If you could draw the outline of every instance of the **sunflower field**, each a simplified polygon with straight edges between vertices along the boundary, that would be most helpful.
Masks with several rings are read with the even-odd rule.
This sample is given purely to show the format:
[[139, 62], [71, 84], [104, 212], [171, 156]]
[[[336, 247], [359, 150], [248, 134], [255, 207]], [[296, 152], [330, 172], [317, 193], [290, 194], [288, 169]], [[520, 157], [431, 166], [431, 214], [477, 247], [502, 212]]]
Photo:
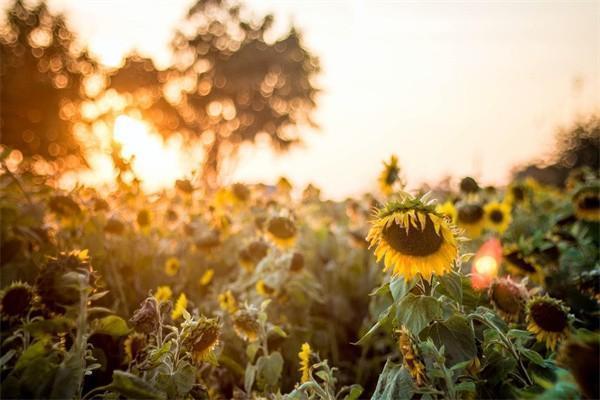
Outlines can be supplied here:
[[343, 201], [323, 200], [318, 187], [295, 188], [283, 177], [274, 186], [237, 183], [206, 193], [189, 180], [178, 180], [172, 189], [147, 195], [135, 181], [107, 194], [86, 186], [63, 192], [43, 177], [30, 173], [8, 172], [0, 175], [1, 249], [1, 398], [122, 399], [441, 399], [520, 398], [561, 399], [599, 398], [599, 302], [600, 182], [594, 170], [573, 170], [564, 189], [544, 186], [531, 179], [516, 180], [506, 187], [481, 187], [473, 178], [465, 178], [454, 191], [405, 192], [395, 156], [382, 170], [379, 191]]

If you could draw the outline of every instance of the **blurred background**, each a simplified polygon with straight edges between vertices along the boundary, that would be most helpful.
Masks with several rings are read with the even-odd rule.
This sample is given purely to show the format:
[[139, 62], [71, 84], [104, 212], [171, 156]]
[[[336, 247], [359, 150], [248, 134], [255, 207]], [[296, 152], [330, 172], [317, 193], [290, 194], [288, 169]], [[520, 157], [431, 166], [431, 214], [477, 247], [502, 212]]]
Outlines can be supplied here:
[[[600, 1], [463, 2], [303, 1], [252, 0], [241, 3], [223, 0], [186, 1], [51, 0], [47, 2], [0, 0], [2, 60], [2, 140], [7, 168], [28, 168], [54, 176], [65, 189], [80, 183], [109, 187], [137, 180], [150, 192], [173, 186], [176, 179], [190, 178], [209, 187], [237, 181], [273, 183], [282, 175], [301, 187], [311, 182], [322, 188], [324, 195], [337, 199], [374, 189], [383, 160], [397, 153], [409, 187], [442, 185], [470, 174], [484, 184], [504, 184], [513, 174], [530, 173], [561, 183], [563, 169], [583, 163], [597, 168], [600, 100]], [[586, 155], [565, 160], [564, 151], [577, 145]], [[567, 132], [579, 132], [577, 144], [564, 138]]]

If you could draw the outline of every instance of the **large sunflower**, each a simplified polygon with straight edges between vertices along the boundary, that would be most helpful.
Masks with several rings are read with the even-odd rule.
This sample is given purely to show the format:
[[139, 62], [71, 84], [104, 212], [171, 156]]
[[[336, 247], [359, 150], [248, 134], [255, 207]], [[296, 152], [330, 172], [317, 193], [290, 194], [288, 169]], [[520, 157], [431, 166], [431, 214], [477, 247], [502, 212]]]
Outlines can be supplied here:
[[558, 341], [567, 335], [569, 328], [570, 317], [568, 313], [568, 308], [560, 301], [546, 295], [544, 296], [534, 296], [527, 304], [527, 329], [535, 335], [538, 341], [545, 343], [546, 347], [554, 350]]
[[497, 232], [502, 233], [507, 229], [511, 222], [512, 218], [511, 213], [511, 209], [510, 205], [504, 202], [500, 203], [495, 201], [487, 204], [484, 207], [486, 222], [486, 226], [490, 229]]
[[577, 218], [583, 220], [593, 222], [600, 222], [600, 182], [596, 182], [596, 183], [581, 187], [577, 190], [573, 196], [573, 204]]
[[407, 197], [402, 200], [391, 202], [377, 212], [376, 217], [367, 237], [371, 247], [375, 246], [374, 253], [378, 261], [384, 258], [385, 270], [392, 268], [394, 275], [401, 275], [408, 280], [419, 274], [428, 279], [434, 273], [442, 275], [450, 271], [458, 253], [456, 232], [443, 216], [437, 213], [434, 205], [425, 203], [419, 198]]
[[400, 169], [398, 165], [398, 159], [396, 155], [392, 155], [389, 162], [384, 162], [384, 168], [379, 176], [378, 180], [379, 186], [381, 190], [384, 194], [388, 195], [392, 193], [394, 184], [399, 180]]

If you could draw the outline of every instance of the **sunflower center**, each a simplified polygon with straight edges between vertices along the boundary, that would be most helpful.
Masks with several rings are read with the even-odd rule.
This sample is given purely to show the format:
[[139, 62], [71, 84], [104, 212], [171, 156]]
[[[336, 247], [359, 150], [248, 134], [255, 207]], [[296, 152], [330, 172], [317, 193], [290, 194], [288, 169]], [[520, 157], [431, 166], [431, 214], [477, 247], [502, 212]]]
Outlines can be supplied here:
[[493, 222], [498, 224], [502, 222], [504, 218], [504, 215], [501, 210], [495, 209], [493, 210], [492, 210], [490, 214], [490, 218]]
[[492, 297], [498, 308], [503, 311], [509, 314], [514, 315], [518, 314], [521, 308], [521, 297], [519, 296], [518, 289], [511, 284], [503, 283], [499, 283], [493, 286]]
[[518, 252], [513, 252], [506, 255], [505, 256], [505, 257], [510, 263], [523, 270], [527, 272], [533, 273], [537, 271], [536, 270], [535, 267], [520, 256]]
[[268, 225], [268, 231], [276, 237], [283, 239], [287, 239], [291, 238], [295, 235], [296, 229], [292, 221], [286, 218], [282, 217], [276, 217], [271, 220]]
[[383, 230], [383, 236], [387, 243], [395, 250], [405, 255], [421, 257], [428, 256], [439, 250], [443, 243], [443, 237], [435, 231], [434, 225], [429, 216], [427, 216], [425, 222], [425, 228], [422, 230], [409, 224], [408, 232], [404, 226], [394, 223]]
[[30, 303], [32, 299], [32, 294], [30, 290], [24, 287], [15, 287], [9, 289], [6, 293], [2, 299], [2, 312], [10, 316], [23, 316], [30, 306]]
[[578, 205], [580, 209], [587, 210], [598, 210], [600, 207], [600, 196], [585, 196], [579, 201]]
[[458, 213], [458, 218], [461, 222], [469, 224], [473, 224], [479, 222], [483, 216], [484, 212], [483, 208], [479, 205], [475, 204], [466, 204], [459, 208]]
[[532, 319], [539, 327], [548, 332], [561, 332], [567, 327], [567, 315], [559, 306], [545, 301], [541, 301], [532, 305], [530, 309], [530, 315]]

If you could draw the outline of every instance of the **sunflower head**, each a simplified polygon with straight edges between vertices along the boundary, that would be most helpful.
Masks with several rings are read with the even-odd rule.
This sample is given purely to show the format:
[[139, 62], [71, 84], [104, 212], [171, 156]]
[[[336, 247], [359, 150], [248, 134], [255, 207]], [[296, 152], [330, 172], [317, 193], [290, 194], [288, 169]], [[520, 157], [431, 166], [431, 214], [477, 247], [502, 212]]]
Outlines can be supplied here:
[[243, 203], [247, 202], [250, 198], [251, 193], [248, 187], [245, 185], [241, 183], [236, 183], [231, 186], [231, 192], [234, 198], [239, 202]]
[[310, 372], [311, 360], [310, 360], [312, 352], [311, 348], [309, 344], [305, 342], [301, 345], [301, 350], [298, 354], [299, 359], [300, 363], [300, 368], [299, 370], [302, 374], [301, 379], [301, 383], [309, 382], [310, 378]]
[[28, 283], [14, 282], [0, 292], [0, 313], [4, 319], [15, 319], [25, 317], [31, 308], [35, 295], [33, 288]]
[[123, 343], [123, 347], [125, 354], [126, 362], [129, 363], [137, 360], [141, 357], [145, 350], [147, 343], [146, 335], [140, 333], [134, 332], [136, 333], [129, 334]]
[[256, 265], [267, 255], [269, 248], [268, 244], [262, 240], [255, 240], [242, 249], [238, 254], [241, 265], [248, 271], [253, 270]]
[[116, 235], [121, 235], [124, 231], [125, 227], [122, 221], [115, 217], [112, 217], [108, 219], [104, 228], [104, 232]]
[[371, 247], [375, 247], [374, 253], [378, 261], [384, 258], [384, 270], [392, 269], [394, 275], [401, 275], [408, 281], [418, 274], [428, 279], [434, 274], [442, 275], [450, 271], [458, 255], [457, 238], [454, 228], [448, 221], [435, 211], [433, 204], [424, 203], [422, 199], [406, 196], [403, 200], [390, 202], [383, 208], [378, 210], [367, 237]]
[[172, 291], [170, 287], [165, 285], [158, 287], [154, 295], [154, 299], [155, 298], [157, 302], [165, 302], [171, 299], [172, 295]]
[[537, 282], [537, 281], [541, 281], [543, 273], [542, 267], [538, 264], [533, 256], [524, 254], [522, 250], [516, 244], [510, 244], [503, 247], [503, 259], [507, 264], [510, 272], [520, 276], [528, 276]]
[[201, 317], [200, 319], [194, 322], [184, 340], [184, 344], [190, 352], [195, 363], [199, 364], [200, 363], [207, 360], [214, 349], [218, 344], [221, 331], [221, 326], [217, 318], [211, 318]]
[[571, 372], [584, 395], [590, 399], [596, 399], [600, 398], [600, 387], [598, 384], [598, 376], [600, 376], [600, 336], [597, 332], [581, 331], [574, 335], [572, 335], [561, 345], [557, 359], [557, 363], [566, 368]]
[[558, 341], [564, 338], [567, 334], [569, 330], [570, 318], [567, 307], [559, 300], [550, 297], [546, 295], [542, 297], [538, 295], [530, 299], [527, 304], [527, 329], [535, 335], [538, 341], [545, 343], [546, 347], [554, 350]]
[[508, 203], [502, 202], [491, 202], [485, 205], [484, 209], [486, 221], [486, 226], [491, 230], [495, 231], [499, 233], [503, 233], [507, 229], [510, 224], [512, 219], [511, 214], [511, 208]]
[[174, 320], [177, 320], [182, 317], [187, 308], [188, 304], [188, 300], [186, 295], [184, 294], [186, 293], [181, 293], [177, 299], [173, 310], [171, 314], [171, 318]]
[[379, 186], [381, 190], [384, 194], [388, 195], [392, 193], [394, 184], [400, 179], [400, 168], [398, 164], [398, 159], [396, 155], [392, 155], [389, 162], [384, 162], [384, 168], [379, 176], [378, 180]]
[[257, 340], [260, 332], [260, 325], [258, 319], [258, 311], [252, 307], [246, 307], [239, 310], [233, 315], [232, 320], [234, 329], [237, 335], [244, 340], [249, 342], [253, 342]]
[[528, 293], [526, 289], [523, 285], [513, 281], [510, 277], [505, 278], [496, 278], [491, 284], [489, 288], [488, 295], [491, 303], [498, 312], [509, 321], [513, 321], [517, 320], [525, 308], [525, 305], [528, 298]]
[[398, 336], [398, 347], [403, 359], [402, 361], [404, 366], [409, 372], [417, 386], [423, 386], [426, 380], [425, 370], [425, 366], [420, 356], [413, 337], [405, 327], [402, 328], [395, 331]]
[[473, 194], [478, 193], [480, 189], [479, 185], [475, 179], [471, 177], [466, 177], [461, 180], [460, 185], [460, 191], [466, 194]]
[[268, 236], [277, 244], [281, 247], [285, 248], [293, 245], [295, 241], [297, 233], [297, 229], [295, 224], [290, 218], [282, 216], [277, 216], [269, 219], [266, 228]]
[[219, 305], [222, 310], [232, 314], [236, 312], [238, 308], [236, 299], [231, 290], [227, 290], [227, 291], [220, 294], [218, 296]]
[[461, 202], [457, 204], [457, 223], [460, 228], [464, 229], [468, 237], [472, 239], [478, 238], [480, 236], [485, 225], [485, 212], [483, 207], [479, 203], [465, 202]]
[[66, 311], [66, 307], [75, 305], [79, 303], [81, 292], [81, 283], [93, 284], [92, 280], [94, 277], [87, 250], [66, 252], [61, 253], [56, 257], [51, 257], [41, 270], [37, 278], [35, 286], [43, 305], [52, 312], [63, 313]]
[[136, 331], [142, 333], [147, 334], [157, 331], [159, 324], [159, 309], [157, 301], [154, 297], [148, 297], [134, 313], [130, 321]]
[[179, 270], [181, 265], [180, 260], [176, 257], [170, 257], [165, 261], [164, 270], [166, 275], [171, 276], [175, 276]]
[[600, 222], [600, 181], [598, 181], [593, 184], [586, 185], [581, 187], [577, 190], [575, 192], [572, 199], [576, 217], [582, 220], [592, 222]]

